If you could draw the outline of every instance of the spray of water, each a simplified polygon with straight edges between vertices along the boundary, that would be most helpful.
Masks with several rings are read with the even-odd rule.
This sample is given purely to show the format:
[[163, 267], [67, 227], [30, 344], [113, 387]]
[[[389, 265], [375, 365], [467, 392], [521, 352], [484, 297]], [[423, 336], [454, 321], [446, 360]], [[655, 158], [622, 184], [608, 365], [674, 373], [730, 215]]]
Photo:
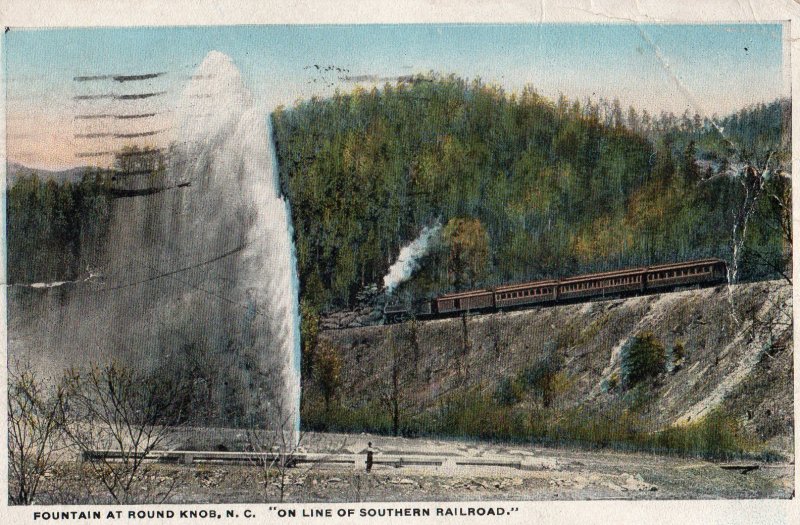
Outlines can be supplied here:
[[[209, 204], [200, 211], [210, 215], [211, 224], [222, 215], [233, 212], [235, 223], [249, 226], [238, 241], [242, 249], [236, 257], [240, 265], [239, 274], [228, 293], [246, 307], [243, 344], [257, 348], [259, 372], [268, 375], [273, 388], [283, 392], [271, 392], [268, 410], [282, 421], [293, 420], [293, 429], [299, 426], [299, 335], [298, 284], [288, 202], [281, 196], [276, 157], [271, 138], [271, 128], [265, 110], [255, 106], [250, 92], [245, 88], [237, 68], [226, 55], [212, 51], [200, 66], [184, 94], [182, 109], [178, 114], [176, 143], [185, 146], [176, 156], [172, 172], [181, 180], [189, 180], [203, 187], [203, 192], [211, 195]], [[226, 231], [223, 226], [208, 233], [218, 245], [241, 227]], [[215, 208], [212, 203], [221, 199], [236, 205]], [[197, 222], [195, 234], [202, 238], [207, 227]]]
[[418, 269], [419, 265], [418, 261], [422, 257], [427, 254], [430, 248], [431, 241], [438, 236], [442, 227], [438, 221], [435, 225], [423, 228], [419, 236], [407, 245], [402, 248], [396, 261], [389, 269], [387, 274], [383, 280], [387, 293], [392, 293], [396, 287], [410, 278], [414, 271]]
[[37, 287], [13, 287], [9, 291], [9, 356], [34, 356], [48, 375], [56, 378], [65, 367], [107, 363], [111, 359], [136, 368], [169, 375], [192, 358], [208, 385], [208, 425], [255, 424], [297, 428], [299, 421], [299, 342], [298, 289], [288, 203], [281, 196], [267, 113], [256, 106], [231, 59], [214, 51], [206, 57], [185, 89], [175, 120], [166, 169], [155, 184], [167, 190], [112, 201], [107, 234], [98, 265], [103, 278]]

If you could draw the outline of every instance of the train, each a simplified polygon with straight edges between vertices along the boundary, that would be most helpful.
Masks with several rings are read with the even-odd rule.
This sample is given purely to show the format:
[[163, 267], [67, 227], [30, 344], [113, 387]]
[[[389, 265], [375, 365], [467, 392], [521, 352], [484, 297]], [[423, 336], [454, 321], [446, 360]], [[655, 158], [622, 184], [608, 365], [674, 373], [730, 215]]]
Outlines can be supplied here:
[[721, 259], [711, 258], [683, 262], [632, 268], [606, 272], [580, 275], [564, 278], [534, 281], [439, 295], [432, 299], [414, 302], [410, 304], [390, 303], [383, 308], [387, 322], [397, 322], [413, 317], [420, 319], [455, 316], [466, 313], [482, 313], [549, 305], [656, 292], [668, 291], [684, 287], [716, 285], [727, 281], [727, 264]]

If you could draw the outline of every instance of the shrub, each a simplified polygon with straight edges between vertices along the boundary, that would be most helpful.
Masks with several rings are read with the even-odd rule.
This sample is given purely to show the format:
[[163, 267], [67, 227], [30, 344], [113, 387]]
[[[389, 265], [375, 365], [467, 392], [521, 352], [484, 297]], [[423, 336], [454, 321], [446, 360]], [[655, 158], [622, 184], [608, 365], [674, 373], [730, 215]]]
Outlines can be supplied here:
[[742, 456], [754, 452], [757, 448], [753, 440], [746, 437], [739, 423], [736, 418], [719, 409], [711, 412], [705, 417], [689, 425], [671, 427], [653, 436], [653, 443], [656, 447], [682, 453], [723, 459]]
[[314, 360], [314, 375], [325, 402], [325, 408], [329, 411], [331, 401], [336, 395], [341, 382], [341, 372], [342, 364], [338, 350], [333, 344], [326, 341], [320, 341], [318, 345]]
[[532, 390], [541, 397], [542, 403], [545, 408], [550, 407], [555, 396], [559, 391], [559, 380], [564, 378], [559, 376], [559, 372], [563, 365], [564, 359], [561, 353], [555, 347], [551, 347], [546, 349], [544, 353], [533, 365], [521, 370], [518, 376], [518, 382], [524, 390]]
[[495, 391], [494, 398], [497, 403], [503, 406], [510, 406], [519, 402], [522, 398], [523, 392], [519, 382], [510, 377], [505, 377], [498, 384]]
[[613, 372], [615, 373], [612, 373], [608, 381], [607, 386], [607, 390], [612, 391], [616, 389], [619, 385], [619, 375], [617, 372]]
[[672, 349], [672, 358], [673, 364], [677, 366], [679, 364], [684, 360], [685, 356], [685, 344], [681, 341], [677, 341], [674, 345]]
[[40, 486], [46, 477], [52, 477], [56, 468], [57, 451], [60, 447], [64, 423], [64, 410], [65, 388], [63, 384], [50, 384], [47, 379], [39, 377], [31, 367], [17, 363], [10, 363], [8, 369], [7, 417], [8, 439], [8, 475], [9, 503], [17, 505], [29, 505], [36, 502]]
[[622, 369], [625, 387], [629, 388], [643, 381], [657, 376], [665, 370], [666, 362], [666, 352], [664, 346], [653, 333], [648, 331], [640, 333], [627, 341], [622, 351]]

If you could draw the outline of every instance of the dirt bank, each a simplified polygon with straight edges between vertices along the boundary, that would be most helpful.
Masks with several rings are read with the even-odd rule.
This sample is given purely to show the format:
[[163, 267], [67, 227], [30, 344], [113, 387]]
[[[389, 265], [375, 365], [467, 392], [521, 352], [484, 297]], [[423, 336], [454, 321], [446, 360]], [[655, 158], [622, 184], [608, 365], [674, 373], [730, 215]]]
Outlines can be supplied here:
[[[791, 289], [786, 282], [769, 281], [561, 306], [395, 325], [322, 331], [321, 338], [336, 347], [342, 366], [334, 404], [343, 411], [388, 414], [396, 402], [401, 418], [441, 412], [444, 398], [469, 391], [496, 397], [497, 390], [536, 367], [544, 354], [556, 352], [561, 360], [550, 399], [545, 400], [551, 411], [599, 410], [616, 404], [629, 411], [634, 404], [638, 420], [645, 419], [652, 431], [695, 423], [718, 408], [736, 420], [747, 436], [791, 459], [793, 447]], [[633, 335], [651, 331], [666, 351], [666, 370], [637, 390], [637, 399], [630, 401], [631, 391], [620, 386], [622, 348]], [[535, 392], [523, 391], [505, 402], [519, 410], [540, 409], [543, 401]], [[319, 382], [313, 377], [304, 379], [305, 408], [316, 407], [321, 414]]]

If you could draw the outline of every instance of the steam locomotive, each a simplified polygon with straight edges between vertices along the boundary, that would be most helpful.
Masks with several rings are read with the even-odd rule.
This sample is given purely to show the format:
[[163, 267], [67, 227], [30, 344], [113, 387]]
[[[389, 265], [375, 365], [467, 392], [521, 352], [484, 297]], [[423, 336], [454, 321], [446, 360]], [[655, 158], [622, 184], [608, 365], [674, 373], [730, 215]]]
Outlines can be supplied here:
[[721, 259], [704, 259], [692, 261], [635, 268], [556, 279], [535, 281], [440, 295], [432, 299], [410, 304], [388, 304], [383, 308], [387, 322], [397, 322], [410, 317], [422, 318], [445, 317], [468, 312], [488, 312], [527, 307], [537, 305], [548, 305], [593, 299], [672, 290], [681, 287], [714, 285], [727, 281], [727, 264]]

